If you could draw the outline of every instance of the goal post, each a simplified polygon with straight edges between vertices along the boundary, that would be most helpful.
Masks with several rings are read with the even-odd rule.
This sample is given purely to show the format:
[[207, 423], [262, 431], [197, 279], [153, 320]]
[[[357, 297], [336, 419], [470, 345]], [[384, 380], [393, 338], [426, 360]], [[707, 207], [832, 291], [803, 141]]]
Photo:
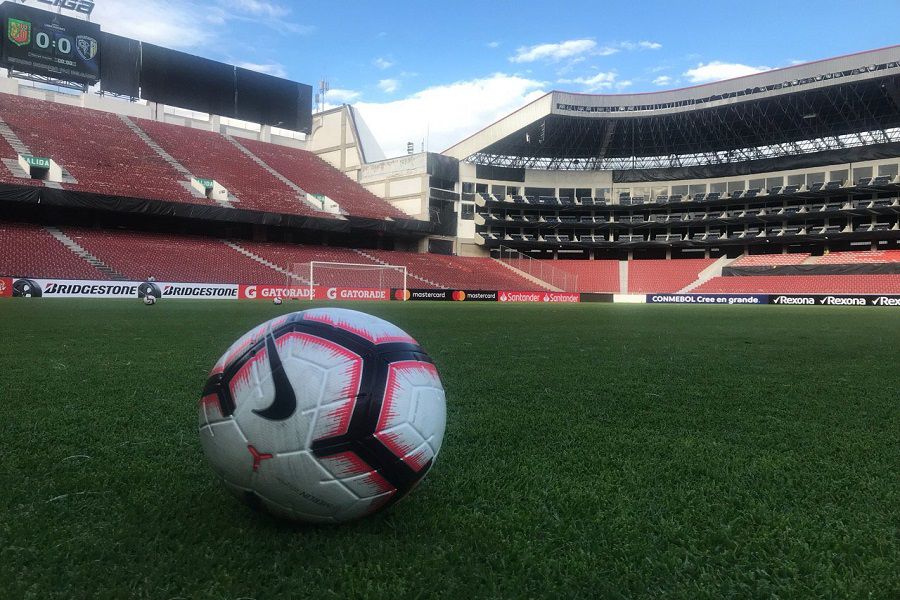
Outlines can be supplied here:
[[314, 288], [319, 287], [374, 289], [401, 289], [405, 292], [407, 288], [407, 270], [406, 266], [365, 263], [350, 263], [319, 261], [312, 261], [304, 263], [292, 263], [287, 270], [287, 282], [288, 286], [305, 285], [309, 288], [310, 298], [314, 297]]

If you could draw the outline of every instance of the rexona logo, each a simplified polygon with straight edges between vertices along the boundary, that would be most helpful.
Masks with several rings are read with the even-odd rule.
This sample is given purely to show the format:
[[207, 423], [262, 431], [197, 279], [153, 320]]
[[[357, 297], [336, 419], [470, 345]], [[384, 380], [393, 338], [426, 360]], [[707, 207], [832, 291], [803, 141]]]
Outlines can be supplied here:
[[772, 304], [789, 305], [815, 305], [815, 298], [811, 297], [789, 296], [777, 296], [772, 299]]
[[900, 306], [900, 297], [894, 296], [880, 296], [871, 299], [872, 305], [875, 306]]
[[827, 296], [822, 299], [822, 304], [828, 305], [851, 306], [867, 306], [866, 298], [862, 297], [849, 297]]

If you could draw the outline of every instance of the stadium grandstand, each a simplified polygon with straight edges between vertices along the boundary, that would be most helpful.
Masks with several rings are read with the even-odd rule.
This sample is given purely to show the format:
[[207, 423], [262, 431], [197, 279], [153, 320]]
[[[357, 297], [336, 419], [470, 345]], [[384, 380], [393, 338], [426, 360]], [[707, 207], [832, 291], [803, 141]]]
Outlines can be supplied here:
[[[159, 98], [180, 98], [171, 88], [150, 98], [78, 86], [65, 90], [46, 78], [38, 85], [10, 77], [0, 79], [0, 272], [5, 277], [255, 284], [309, 283], [290, 266], [316, 261], [406, 267], [410, 287], [479, 290], [540, 290], [611, 293], [900, 293], [900, 45], [688, 88], [643, 94], [594, 95], [552, 91], [444, 151], [385, 159], [358, 112], [348, 105], [297, 118], [292, 131], [276, 118], [246, 119], [249, 108], [225, 108], [218, 114], [210, 97], [168, 105]], [[332, 284], [366, 287], [356, 271]]]

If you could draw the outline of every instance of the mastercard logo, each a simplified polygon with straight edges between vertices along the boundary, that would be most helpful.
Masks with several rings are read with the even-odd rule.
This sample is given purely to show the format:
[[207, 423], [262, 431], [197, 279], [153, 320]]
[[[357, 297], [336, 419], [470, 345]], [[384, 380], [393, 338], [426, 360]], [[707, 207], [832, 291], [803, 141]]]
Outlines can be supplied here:
[[464, 301], [466, 298], [466, 294], [464, 291], [458, 290], [452, 292], [452, 299], [455, 301]]
[[396, 300], [403, 301], [409, 300], [411, 298], [411, 294], [409, 290], [397, 289], [394, 294], [394, 297]]

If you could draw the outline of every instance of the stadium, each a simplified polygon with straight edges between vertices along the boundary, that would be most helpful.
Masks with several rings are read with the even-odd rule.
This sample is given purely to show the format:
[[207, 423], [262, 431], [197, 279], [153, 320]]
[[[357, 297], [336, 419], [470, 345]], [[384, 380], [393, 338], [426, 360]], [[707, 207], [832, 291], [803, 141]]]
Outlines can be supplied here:
[[[444, 150], [386, 158], [360, 111], [348, 104], [314, 112], [311, 86], [109, 33], [76, 13], [4, 2], [0, 109], [0, 319], [7, 334], [3, 348], [6, 493], [2, 503], [3, 585], [12, 598], [135, 597], [291, 597], [298, 588], [322, 597], [543, 597], [894, 596], [900, 592], [896, 527], [900, 270], [900, 46], [869, 50], [681, 89], [625, 94], [547, 93]], [[193, 412], [214, 359], [251, 326], [307, 307], [352, 307], [396, 322], [428, 350], [447, 393], [447, 439], [433, 473], [405, 500], [380, 515], [342, 527], [286, 526], [273, 517], [256, 515], [225, 495], [202, 463]]]

